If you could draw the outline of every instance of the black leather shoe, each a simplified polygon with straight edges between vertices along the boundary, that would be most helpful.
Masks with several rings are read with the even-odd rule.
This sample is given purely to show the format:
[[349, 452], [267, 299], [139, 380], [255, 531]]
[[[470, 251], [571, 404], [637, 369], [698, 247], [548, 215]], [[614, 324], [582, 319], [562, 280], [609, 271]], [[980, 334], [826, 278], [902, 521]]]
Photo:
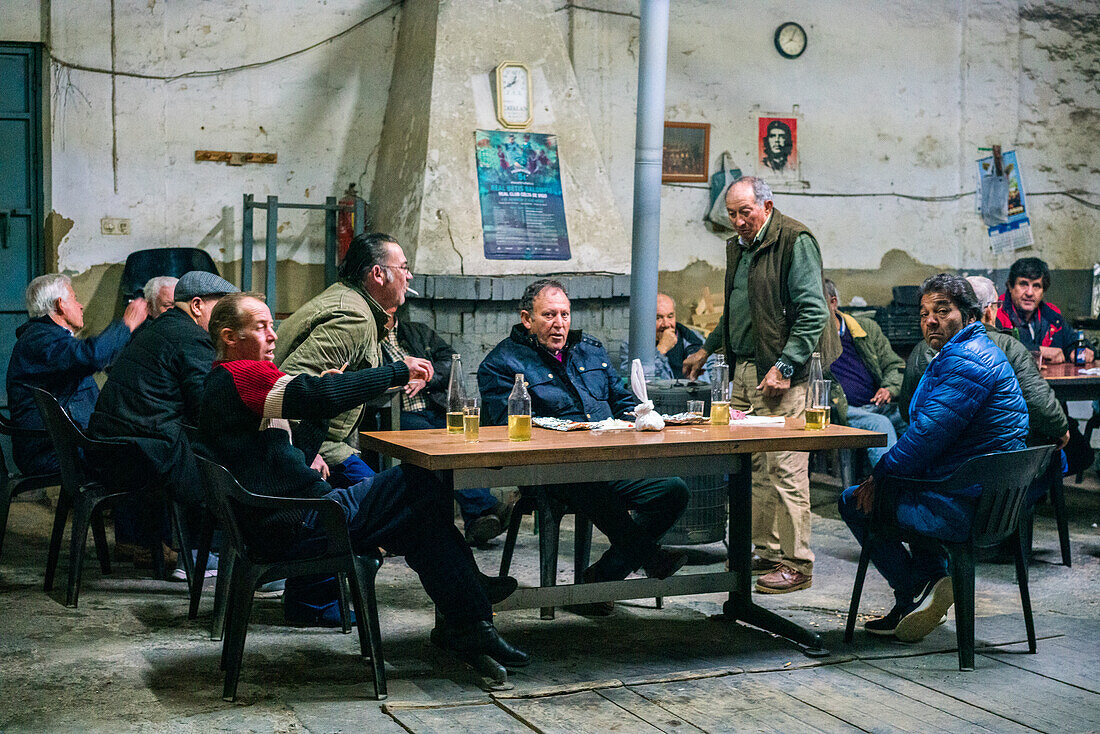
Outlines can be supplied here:
[[[582, 616], [595, 617], [605, 617], [611, 615], [614, 611], [615, 605], [613, 601], [599, 601], [587, 603], [567, 605], [563, 609]], [[597, 574], [595, 566], [591, 566], [583, 571], [581, 583], [594, 583], [604, 580]]]
[[688, 558], [688, 553], [682, 549], [672, 550], [661, 547], [656, 552], [649, 562], [645, 564], [644, 569], [646, 576], [650, 578], [665, 579], [673, 575], [684, 566]]
[[489, 599], [491, 604], [496, 604], [510, 596], [518, 588], [518, 582], [514, 577], [508, 576], [503, 577], [495, 576], [489, 576], [478, 571], [479, 582]]
[[431, 635], [432, 642], [463, 657], [475, 657], [483, 654], [491, 657], [506, 668], [518, 668], [527, 666], [530, 661], [529, 655], [503, 639], [490, 621], [479, 621], [473, 623], [434, 629]]

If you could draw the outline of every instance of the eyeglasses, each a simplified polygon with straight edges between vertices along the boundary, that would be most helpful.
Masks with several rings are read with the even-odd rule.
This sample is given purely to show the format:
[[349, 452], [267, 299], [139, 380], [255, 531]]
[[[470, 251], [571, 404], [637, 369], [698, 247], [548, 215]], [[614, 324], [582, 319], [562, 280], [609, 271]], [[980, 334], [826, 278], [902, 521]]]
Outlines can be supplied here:
[[399, 265], [387, 265], [381, 264], [378, 266], [387, 269], [391, 269], [403, 270], [407, 275], [411, 276], [411, 270], [407, 264]]

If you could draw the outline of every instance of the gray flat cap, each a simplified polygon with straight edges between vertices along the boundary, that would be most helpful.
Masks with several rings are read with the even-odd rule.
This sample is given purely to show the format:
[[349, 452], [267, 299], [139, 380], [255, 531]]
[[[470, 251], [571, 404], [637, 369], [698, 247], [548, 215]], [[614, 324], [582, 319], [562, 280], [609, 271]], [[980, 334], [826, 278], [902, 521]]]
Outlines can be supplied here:
[[174, 302], [186, 302], [196, 297], [219, 296], [231, 293], [239, 292], [239, 288], [215, 274], [204, 271], [189, 271], [181, 276], [175, 287]]

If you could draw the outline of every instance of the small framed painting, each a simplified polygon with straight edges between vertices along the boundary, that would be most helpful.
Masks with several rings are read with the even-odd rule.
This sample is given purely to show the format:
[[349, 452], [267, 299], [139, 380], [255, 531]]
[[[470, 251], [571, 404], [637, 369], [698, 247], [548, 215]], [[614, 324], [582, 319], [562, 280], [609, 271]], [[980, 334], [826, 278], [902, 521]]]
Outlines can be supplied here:
[[710, 123], [670, 122], [666, 121], [664, 127], [662, 182], [693, 182], [704, 183], [708, 182], [709, 141]]

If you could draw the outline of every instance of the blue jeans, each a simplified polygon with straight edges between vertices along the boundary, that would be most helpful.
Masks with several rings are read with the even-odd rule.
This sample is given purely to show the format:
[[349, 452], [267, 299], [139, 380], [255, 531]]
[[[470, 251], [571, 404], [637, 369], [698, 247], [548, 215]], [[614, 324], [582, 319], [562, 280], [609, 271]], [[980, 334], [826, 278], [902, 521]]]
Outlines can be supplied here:
[[[947, 553], [938, 542], [930, 538], [926, 541], [910, 543], [908, 548], [898, 539], [879, 537], [873, 541], [870, 557], [871, 561], [893, 590], [898, 604], [911, 604], [914, 596], [919, 593], [926, 583], [948, 575]], [[843, 492], [838, 503], [840, 514], [860, 544], [864, 545], [871, 518], [860, 511], [856, 505], [854, 496], [856, 487], [852, 485]], [[898, 525], [906, 529], [915, 529], [907, 521], [909, 513], [898, 513]]]
[[[847, 422], [850, 427], [877, 432], [885, 433], [887, 437], [887, 443], [885, 447], [873, 447], [867, 449], [868, 459], [873, 468], [883, 456], [897, 442], [897, 432], [894, 424], [888, 414], [879, 411], [880, 406], [869, 405], [858, 407], [849, 405]], [[900, 411], [893, 404], [894, 412], [898, 414], [900, 420]]]
[[[499, 502], [488, 488], [475, 488], [456, 491], [455, 495], [464, 523], [468, 523], [483, 515], [494, 508]], [[446, 416], [437, 411], [427, 410], [426, 411], [410, 412], [402, 411], [400, 421], [402, 430], [441, 429], [446, 427]]]

